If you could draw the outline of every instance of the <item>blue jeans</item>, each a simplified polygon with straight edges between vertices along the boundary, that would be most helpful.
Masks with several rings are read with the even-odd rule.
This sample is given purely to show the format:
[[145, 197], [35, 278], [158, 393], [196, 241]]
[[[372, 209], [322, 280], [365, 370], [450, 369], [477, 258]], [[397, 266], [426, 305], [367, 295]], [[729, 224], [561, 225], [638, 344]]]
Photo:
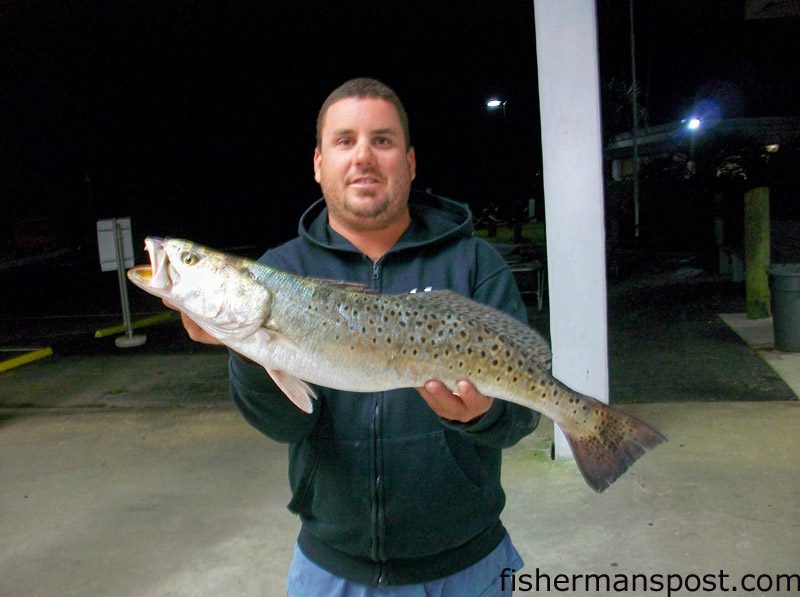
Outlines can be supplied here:
[[353, 582], [334, 576], [308, 559], [296, 544], [287, 582], [287, 593], [289, 597], [369, 597], [373, 596], [386, 597], [496, 597], [512, 595], [510, 581], [506, 581], [505, 590], [501, 590], [500, 573], [506, 568], [512, 568], [518, 571], [523, 567], [523, 561], [511, 542], [510, 538], [507, 534], [503, 541], [486, 557], [469, 567], [448, 577], [420, 584], [388, 586], [378, 588]]

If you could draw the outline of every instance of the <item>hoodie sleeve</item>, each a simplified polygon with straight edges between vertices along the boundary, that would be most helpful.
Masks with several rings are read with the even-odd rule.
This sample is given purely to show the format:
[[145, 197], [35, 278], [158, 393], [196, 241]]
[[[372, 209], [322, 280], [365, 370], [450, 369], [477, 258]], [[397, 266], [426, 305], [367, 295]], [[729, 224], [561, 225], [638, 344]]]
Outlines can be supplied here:
[[[463, 434], [478, 444], [496, 448], [504, 448], [512, 446], [535, 429], [540, 419], [539, 413], [518, 405], [497, 399], [486, 413], [475, 421], [466, 424], [442, 420], [444, 425]], [[479, 242], [476, 249], [477, 257], [477, 267], [472, 297], [474, 300], [493, 307], [527, 323], [527, 312], [511, 270], [501, 256], [487, 244]]]

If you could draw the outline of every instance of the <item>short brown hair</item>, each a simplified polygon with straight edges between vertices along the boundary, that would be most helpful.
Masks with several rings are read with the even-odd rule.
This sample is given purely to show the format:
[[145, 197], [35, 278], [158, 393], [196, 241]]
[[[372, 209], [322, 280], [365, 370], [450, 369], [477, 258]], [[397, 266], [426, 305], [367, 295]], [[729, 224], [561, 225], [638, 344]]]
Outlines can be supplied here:
[[316, 129], [316, 138], [317, 146], [321, 146], [321, 134], [325, 116], [330, 106], [336, 102], [348, 98], [378, 98], [389, 102], [395, 106], [401, 122], [407, 149], [411, 147], [408, 117], [407, 113], [398, 96], [392, 89], [380, 81], [370, 78], [354, 78], [342, 84], [331, 93], [323, 103], [318, 115]]

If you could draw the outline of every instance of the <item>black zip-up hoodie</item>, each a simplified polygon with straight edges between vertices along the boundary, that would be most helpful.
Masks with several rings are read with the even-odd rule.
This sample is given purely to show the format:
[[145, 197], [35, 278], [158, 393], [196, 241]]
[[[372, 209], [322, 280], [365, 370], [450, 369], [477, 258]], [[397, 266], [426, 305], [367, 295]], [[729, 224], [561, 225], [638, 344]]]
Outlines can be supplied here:
[[[234, 401], [249, 423], [271, 438], [289, 444], [289, 478], [293, 496], [287, 508], [302, 517], [299, 545], [308, 558], [337, 575], [366, 585], [422, 583], [456, 573], [483, 558], [498, 545], [506, 533], [499, 518], [506, 499], [500, 484], [501, 449], [513, 445], [537, 426], [539, 415], [528, 409], [498, 399], [480, 419], [467, 425], [443, 420], [435, 414], [413, 388], [369, 394], [316, 388], [319, 398], [311, 415], [303, 413], [278, 391], [262, 368], [232, 354], [230, 361], [230, 385]], [[414, 192], [410, 201], [412, 224], [392, 250], [375, 263], [329, 227], [323, 199], [312, 205], [300, 219], [299, 237], [264, 254], [260, 261], [276, 268], [309, 276], [363, 283], [383, 293], [401, 293], [451, 289], [526, 321], [525, 309], [507, 264], [489, 244], [473, 236], [472, 219], [467, 206], [432, 195]]]

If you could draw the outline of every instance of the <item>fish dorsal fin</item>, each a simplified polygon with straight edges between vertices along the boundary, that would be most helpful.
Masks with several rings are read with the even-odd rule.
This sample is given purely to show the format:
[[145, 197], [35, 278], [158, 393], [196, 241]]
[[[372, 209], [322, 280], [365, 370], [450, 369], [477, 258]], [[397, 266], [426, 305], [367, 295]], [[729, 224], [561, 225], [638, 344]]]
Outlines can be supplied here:
[[376, 293], [376, 291], [365, 284], [357, 282], [353, 282], [344, 280], [337, 280], [314, 277], [308, 278], [316, 283], [337, 289], [369, 293]]
[[503, 317], [511, 317], [492, 308], [482, 304], [470, 298], [449, 289], [443, 289], [431, 291], [412, 293], [407, 295], [409, 300], [429, 303], [430, 304], [471, 316], [485, 316], [490, 313], [495, 313]]

